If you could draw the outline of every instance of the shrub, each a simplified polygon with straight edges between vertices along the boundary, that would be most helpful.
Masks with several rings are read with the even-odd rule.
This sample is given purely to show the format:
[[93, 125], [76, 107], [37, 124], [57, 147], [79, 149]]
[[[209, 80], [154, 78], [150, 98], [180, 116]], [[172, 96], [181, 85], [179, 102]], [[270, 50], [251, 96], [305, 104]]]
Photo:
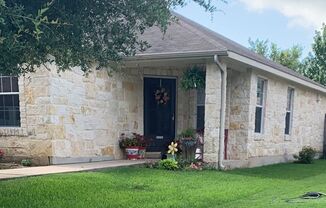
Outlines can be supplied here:
[[315, 157], [317, 152], [316, 151], [314, 148], [306, 146], [307, 147], [303, 147], [301, 151], [300, 150], [299, 155], [294, 155], [294, 158], [297, 159], [298, 162], [302, 163], [309, 164], [313, 163], [313, 161]]
[[29, 167], [32, 165], [32, 161], [29, 159], [24, 159], [21, 161], [21, 165]]
[[159, 161], [159, 167], [160, 169], [173, 170], [177, 170], [179, 168], [178, 163], [178, 162], [173, 159], [166, 159]]
[[192, 162], [188, 162], [188, 161], [183, 159], [179, 157], [178, 159], [177, 157], [178, 166], [180, 169], [184, 169], [188, 167], [191, 163]]
[[5, 154], [3, 150], [1, 148], [0, 150], [0, 161], [4, 156]]

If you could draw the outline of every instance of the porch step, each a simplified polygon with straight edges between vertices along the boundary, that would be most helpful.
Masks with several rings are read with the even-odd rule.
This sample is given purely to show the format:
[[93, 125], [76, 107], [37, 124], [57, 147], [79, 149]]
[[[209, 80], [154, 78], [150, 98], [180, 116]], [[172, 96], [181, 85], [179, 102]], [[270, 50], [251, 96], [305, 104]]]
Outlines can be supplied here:
[[161, 159], [161, 152], [146, 152], [145, 157], [147, 159]]

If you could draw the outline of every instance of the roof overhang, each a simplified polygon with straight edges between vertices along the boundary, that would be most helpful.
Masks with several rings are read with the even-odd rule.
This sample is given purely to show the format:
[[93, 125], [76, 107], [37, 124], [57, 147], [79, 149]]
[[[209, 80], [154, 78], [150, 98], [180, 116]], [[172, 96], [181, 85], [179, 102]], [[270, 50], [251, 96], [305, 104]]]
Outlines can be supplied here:
[[217, 51], [213, 50], [215, 51], [194, 51], [180, 52], [160, 53], [154, 53], [138, 54], [134, 55], [136, 56], [128, 57], [124, 58], [124, 61], [133, 61], [137, 60], [138, 61], [145, 60], [149, 60], [154, 61], [152, 60], [180, 59], [202, 58], [212, 58], [212, 56], [217, 55], [221, 55], [227, 56], [227, 51]]
[[186, 51], [188, 52], [156, 53], [138, 54], [134, 56], [130, 57], [125, 57], [123, 60], [123, 65], [126, 67], [137, 67], [141, 66], [144, 67], [149, 66], [147, 67], [156, 66], [182, 66], [192, 64], [205, 64], [208, 62], [212, 62], [214, 55], [227, 56], [227, 51]]
[[192, 63], [203, 64], [213, 60], [214, 55], [220, 56], [243, 63], [249, 66], [277, 76], [293, 82], [318, 91], [326, 94], [326, 88], [312, 81], [308, 81], [304, 79], [285, 72], [255, 60], [231, 51], [188, 51], [186, 52], [180, 52], [160, 53], [156, 53], [138, 54], [134, 56], [130, 57], [125, 57], [123, 60], [125, 66], [145, 65], [152, 66], [159, 63], [166, 65], [167, 60], [170, 64], [177, 63], [181, 63], [190, 64]]
[[229, 51], [228, 54], [228, 58], [230, 58], [246, 64], [263, 71], [283, 78], [304, 86], [321, 92], [326, 93], [326, 88], [317, 84], [318, 83], [313, 83], [312, 81], [308, 81], [299, 77], [297, 77], [293, 75], [279, 70], [272, 67], [249, 58], [238, 54], [234, 52]]

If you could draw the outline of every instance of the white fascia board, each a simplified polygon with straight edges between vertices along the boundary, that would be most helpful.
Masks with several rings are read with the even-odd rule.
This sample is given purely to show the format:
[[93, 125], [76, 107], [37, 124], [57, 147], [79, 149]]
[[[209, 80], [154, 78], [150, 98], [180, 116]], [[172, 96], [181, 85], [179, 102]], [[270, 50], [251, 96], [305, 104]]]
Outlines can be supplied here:
[[225, 51], [219, 51], [213, 50], [211, 51], [195, 51], [179, 52], [159, 53], [158, 53], [136, 54], [135, 56], [127, 57], [126, 57], [122, 60], [126, 61], [145, 60], [150, 60], [161, 59], [159, 60], [166, 59], [170, 59], [197, 58], [213, 58], [214, 55], [227, 55], [227, 52]]
[[304, 86], [321, 92], [326, 93], [326, 88], [322, 87], [318, 85], [305, 80], [287, 73], [279, 70], [267, 65], [254, 60], [230, 51], [228, 53], [228, 57], [235, 60], [239, 61], [254, 67], [266, 72], [273, 74], [288, 80], [292, 81], [296, 83]]

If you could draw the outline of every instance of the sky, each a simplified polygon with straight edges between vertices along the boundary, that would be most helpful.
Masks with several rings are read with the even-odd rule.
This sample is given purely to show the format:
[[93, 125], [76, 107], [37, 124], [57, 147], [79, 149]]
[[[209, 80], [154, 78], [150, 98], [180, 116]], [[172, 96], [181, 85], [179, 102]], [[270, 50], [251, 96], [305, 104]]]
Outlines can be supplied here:
[[272, 42], [276, 43], [280, 48], [285, 49], [297, 44], [303, 46], [303, 57], [306, 56], [311, 49], [311, 45], [315, 34], [315, 30], [319, 30], [324, 22], [326, 23], [326, 0], [227, 0], [227, 3], [218, 2], [216, 5], [220, 11], [214, 12], [213, 14], [204, 11], [204, 9], [191, 2], [186, 6], [182, 8], [176, 8], [175, 11], [182, 15], [187, 17], [245, 46], [248, 47], [248, 39], [250, 38], [254, 40], [258, 38], [263, 40], [267, 39]]

